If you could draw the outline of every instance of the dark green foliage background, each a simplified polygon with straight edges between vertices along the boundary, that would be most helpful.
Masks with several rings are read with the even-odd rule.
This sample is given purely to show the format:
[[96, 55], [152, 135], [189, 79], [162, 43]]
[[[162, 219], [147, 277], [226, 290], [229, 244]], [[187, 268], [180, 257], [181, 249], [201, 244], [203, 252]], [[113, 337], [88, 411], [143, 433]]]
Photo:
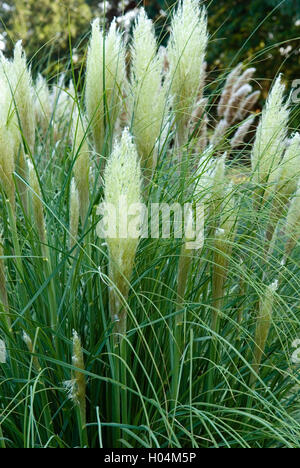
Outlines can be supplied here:
[[[286, 80], [292, 81], [300, 77], [300, 27], [295, 24], [300, 18], [300, 0], [204, 0], [209, 13], [209, 26], [211, 40], [208, 52], [208, 61], [211, 72], [215, 69], [221, 70], [242, 60], [247, 60], [258, 68], [257, 76], [267, 93], [270, 82], [279, 71], [283, 72]], [[34, 67], [44, 70], [48, 75], [62, 70], [70, 55], [70, 46], [79, 46], [80, 59], [84, 58], [85, 45], [91, 19], [100, 12], [98, 0], [9, 0], [0, 3], [1, 24], [0, 29], [6, 33], [7, 53], [11, 52], [14, 43], [17, 39], [22, 38], [29, 57], [33, 62]], [[173, 0], [146, 0], [142, 1], [130, 1], [124, 12], [143, 4], [149, 14], [155, 21], [158, 34], [163, 38], [166, 33], [166, 17], [161, 14], [161, 10], [168, 11], [177, 2]], [[111, 8], [108, 14], [109, 20], [115, 15], [119, 14], [124, 2], [116, 0], [110, 0]], [[286, 57], [279, 52], [280, 46], [285, 48], [291, 44], [292, 49]], [[80, 67], [81, 59], [75, 66]], [[11, 9], [7, 12], [7, 4]]]

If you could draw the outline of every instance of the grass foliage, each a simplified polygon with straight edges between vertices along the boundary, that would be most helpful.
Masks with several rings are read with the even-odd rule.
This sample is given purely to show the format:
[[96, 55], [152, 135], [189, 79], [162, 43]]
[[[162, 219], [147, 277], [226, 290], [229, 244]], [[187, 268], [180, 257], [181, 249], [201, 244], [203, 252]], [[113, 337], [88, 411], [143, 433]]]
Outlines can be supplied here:
[[[144, 167], [143, 200], [148, 203], [204, 202], [206, 207], [204, 246], [196, 251], [184, 251], [185, 239], [141, 239], [136, 253], [127, 297], [119, 296], [120, 303], [127, 316], [127, 329], [119, 338], [108, 310], [113, 285], [109, 272], [109, 253], [106, 240], [98, 237], [96, 228], [100, 218], [96, 210], [104, 195], [103, 167], [124, 127], [134, 128], [134, 112], [126, 115], [130, 86], [126, 88], [115, 132], [107, 122], [110, 112], [107, 108], [104, 142], [101, 151], [95, 149], [92, 119], [84, 117], [85, 71], [75, 78], [71, 60], [64, 81], [59, 80], [43, 102], [37, 86], [33, 87], [38, 119], [32, 148], [27, 144], [17, 106], [18, 123], [22, 136], [21, 144], [31, 162], [28, 174], [19, 170], [17, 158], [13, 176], [16, 204], [15, 213], [2, 183], [0, 209], [2, 229], [0, 339], [7, 352], [0, 351], [0, 447], [132, 447], [247, 448], [300, 447], [299, 362], [292, 344], [300, 335], [300, 273], [298, 235], [291, 243], [291, 232], [285, 229], [287, 212], [294, 192], [285, 200], [275, 188], [277, 182], [257, 177], [257, 168], [248, 168], [256, 128], [240, 146], [230, 147], [231, 137], [253, 113], [236, 120], [233, 115], [221, 136], [213, 138], [219, 119], [216, 110], [228, 72], [212, 84], [207, 77], [202, 86], [202, 110], [192, 122], [186, 118], [192, 104], [187, 97], [179, 96], [173, 108], [170, 87], [156, 147], [157, 161], [153, 175]], [[78, 233], [76, 227], [79, 213], [72, 185], [72, 177], [84, 166], [76, 166], [84, 148], [88, 148], [89, 173], [88, 204], [85, 217], [81, 214]], [[226, 168], [214, 188], [206, 181], [214, 176], [212, 172], [222, 159]], [[210, 118], [205, 141], [200, 144], [197, 130], [206, 115]], [[80, 142], [74, 138], [74, 115], [82, 124]], [[300, 149], [295, 146], [294, 176], [300, 168], [295, 162]], [[188, 108], [177, 110], [180, 102], [187, 103]], [[298, 112], [290, 103], [290, 116]], [[41, 102], [51, 103], [47, 111]], [[166, 71], [161, 80], [169, 79]], [[67, 77], [72, 86], [66, 87]]]

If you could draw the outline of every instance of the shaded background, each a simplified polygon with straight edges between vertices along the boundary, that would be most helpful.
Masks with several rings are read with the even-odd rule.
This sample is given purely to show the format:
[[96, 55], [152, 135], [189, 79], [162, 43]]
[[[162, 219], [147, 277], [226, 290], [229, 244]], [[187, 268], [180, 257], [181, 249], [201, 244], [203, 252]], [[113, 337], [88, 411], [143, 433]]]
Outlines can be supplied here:
[[[246, 60], [257, 68], [256, 76], [262, 85], [265, 96], [271, 81], [278, 71], [282, 71], [286, 80], [292, 84], [294, 79], [300, 79], [300, 0], [213, 0], [204, 2], [209, 12], [209, 29], [211, 37], [208, 52], [209, 69], [212, 75], [216, 74], [241, 60]], [[0, 2], [0, 48], [10, 55], [15, 41], [21, 38], [31, 61], [34, 73], [41, 70], [49, 77], [54, 78], [58, 72], [64, 70], [70, 61], [70, 50], [72, 50], [74, 68], [78, 71], [83, 63], [90, 23], [93, 17], [103, 13], [104, 1], [86, 0], [7, 0]], [[176, 2], [169, 0], [122, 1], [110, 0], [106, 5], [105, 13], [108, 19], [127, 13], [143, 5], [150, 16], [154, 19], [159, 37], [163, 43], [168, 32], [166, 14]]]

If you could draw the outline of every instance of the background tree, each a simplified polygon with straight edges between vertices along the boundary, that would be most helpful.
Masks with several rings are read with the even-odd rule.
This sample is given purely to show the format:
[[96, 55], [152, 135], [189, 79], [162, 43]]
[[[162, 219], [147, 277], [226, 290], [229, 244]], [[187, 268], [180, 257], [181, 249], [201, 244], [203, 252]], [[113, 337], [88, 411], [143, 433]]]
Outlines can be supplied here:
[[[269, 82], [279, 70], [291, 84], [294, 79], [299, 78], [300, 30], [300, 0], [252, 0], [248, 2], [244, 0], [205, 0], [209, 16], [209, 27], [211, 38], [208, 54], [209, 69], [213, 76], [214, 69], [225, 69], [241, 60], [247, 60], [257, 68], [257, 76], [266, 93], [270, 86]], [[43, 69], [47, 74], [50, 70], [55, 72], [65, 68], [65, 63], [70, 60], [70, 38], [78, 67], [84, 55], [86, 43], [85, 39], [89, 29], [91, 18], [102, 13], [104, 9], [104, 1], [92, 0], [9, 0], [0, 3], [0, 13], [1, 17], [0, 32], [5, 35], [6, 51], [10, 54], [14, 42], [22, 37], [28, 55], [36, 68]], [[176, 2], [175, 0], [145, 0], [141, 1], [121, 0], [110, 0], [106, 5], [106, 14], [109, 21], [115, 16], [127, 13], [131, 10], [143, 5], [149, 14], [155, 21], [157, 32], [162, 42], [168, 33], [166, 26], [168, 12]]]

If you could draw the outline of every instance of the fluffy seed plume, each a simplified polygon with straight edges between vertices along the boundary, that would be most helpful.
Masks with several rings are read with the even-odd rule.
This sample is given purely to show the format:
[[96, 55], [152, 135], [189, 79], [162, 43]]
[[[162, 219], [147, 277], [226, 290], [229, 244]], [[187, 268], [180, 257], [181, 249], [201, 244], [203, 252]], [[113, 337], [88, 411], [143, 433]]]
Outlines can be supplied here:
[[86, 91], [85, 96], [87, 115], [89, 121], [92, 127], [94, 142], [97, 152], [101, 155], [106, 136], [112, 137], [117, 117], [120, 111], [123, 97], [124, 87], [126, 79], [125, 56], [125, 51], [121, 36], [117, 30], [115, 20], [111, 25], [108, 33], [104, 41], [104, 33], [100, 28], [99, 19], [95, 19], [92, 24], [92, 32], [88, 51], [86, 75]]
[[254, 178], [255, 182], [261, 184], [274, 181], [275, 174], [275, 170], [278, 166], [285, 147], [285, 141], [287, 133], [289, 113], [288, 107], [288, 103], [284, 103], [284, 95], [285, 87], [281, 81], [281, 77], [278, 77], [270, 93], [257, 130], [256, 137], [253, 147], [251, 159]]
[[255, 91], [247, 96], [243, 102], [240, 107], [238, 118], [242, 120], [246, 117], [248, 113], [252, 111], [259, 98], [261, 94], [261, 92], [259, 91]]
[[[116, 289], [111, 289], [110, 303], [111, 315], [112, 320], [117, 322], [117, 329], [123, 335], [126, 331], [126, 314], [119, 300], [119, 294], [125, 299], [127, 298], [129, 289], [129, 283], [133, 268], [135, 256], [140, 236], [141, 213], [136, 204], [140, 204], [141, 200], [141, 170], [137, 150], [127, 129], [124, 129], [121, 140], [116, 142], [112, 153], [107, 163], [104, 175], [104, 197], [108, 223], [113, 229], [106, 233], [97, 232], [100, 237], [106, 236], [109, 252], [109, 262], [110, 278]], [[131, 210], [140, 212], [134, 215]]]
[[157, 157], [156, 153], [157, 151], [156, 143], [161, 133], [166, 121], [167, 105], [167, 84], [162, 85], [163, 71], [163, 57], [161, 53], [157, 53], [157, 45], [153, 22], [147, 16], [143, 8], [139, 14], [133, 31], [132, 52], [131, 83], [130, 81], [131, 91], [130, 108], [133, 121], [132, 130], [135, 137], [137, 148], [142, 160], [142, 167], [151, 170], [155, 168]]
[[[73, 334], [73, 348], [72, 363], [77, 369], [85, 370], [83, 354], [80, 337], [74, 329]], [[85, 407], [85, 398], [86, 386], [85, 377], [83, 373], [78, 370], [74, 370], [74, 377], [76, 381], [76, 385], [77, 389], [76, 395], [74, 395], [74, 400], [79, 401], [77, 402]]]
[[174, 99], [174, 107], [176, 118], [178, 138], [179, 145], [183, 143], [185, 139], [187, 126], [194, 109], [196, 102], [201, 96], [201, 92], [200, 88], [203, 84], [202, 74], [205, 72], [203, 67], [205, 54], [208, 40], [206, 11], [204, 8], [200, 9], [198, 0], [181, 0], [179, 4], [176, 12], [172, 20], [170, 41], [168, 47], [169, 72], [168, 77], [171, 89], [171, 93]]
[[55, 126], [55, 130], [59, 135], [61, 132], [58, 127], [63, 126], [66, 118], [70, 118], [69, 117], [71, 113], [72, 115], [75, 96], [75, 91], [73, 81], [69, 82], [68, 86], [65, 86], [64, 83], [65, 76], [61, 75], [59, 79], [57, 84], [54, 85], [50, 96], [51, 98], [51, 106], [53, 114], [53, 118]]
[[227, 153], [223, 153], [225, 154], [220, 158], [216, 160], [216, 163], [213, 175], [212, 196], [214, 200], [220, 200], [223, 196], [225, 180], [225, 162], [227, 157]]
[[277, 173], [278, 173], [276, 188], [276, 194], [280, 194], [282, 196], [287, 200], [296, 190], [300, 174], [300, 134], [297, 132], [292, 138], [290, 142], [289, 146], [286, 150], [282, 160], [279, 165]]
[[84, 224], [89, 208], [89, 174], [90, 168], [89, 149], [87, 140], [85, 119], [83, 115], [80, 114], [76, 107], [73, 114], [72, 134], [75, 162], [73, 168], [74, 175], [79, 196], [80, 204], [80, 215], [82, 224]]
[[267, 241], [271, 241], [273, 237], [278, 221], [286, 214], [286, 209], [289, 204], [291, 196], [296, 192], [300, 174], [300, 136], [297, 132], [291, 139], [278, 168], [276, 169], [275, 174], [276, 184], [272, 185], [270, 189], [266, 189], [265, 198], [269, 195], [272, 196], [272, 207], [270, 211], [269, 223], [266, 234]]
[[296, 192], [300, 174], [300, 136], [297, 132], [291, 139], [283, 157], [276, 171], [276, 184], [271, 186], [270, 190], [266, 190], [265, 197], [269, 194], [273, 196], [272, 207], [270, 214], [269, 225], [267, 231], [266, 237], [269, 242], [272, 239], [275, 229], [280, 218], [286, 213], [286, 209], [289, 203], [291, 196]]
[[10, 105], [8, 96], [5, 92], [5, 87], [0, 96], [0, 181], [1, 187], [9, 201], [13, 212], [15, 211], [15, 186], [13, 178], [13, 174], [15, 169], [14, 154], [14, 141], [13, 134], [8, 123], [9, 115], [9, 107]]
[[242, 69], [242, 64], [240, 63], [231, 71], [226, 80], [226, 82], [219, 102], [217, 111], [219, 117], [223, 117], [226, 110], [231, 97], [233, 89], [237, 81]]
[[299, 180], [297, 190], [294, 197], [291, 202], [288, 212], [286, 222], [285, 231], [287, 236], [287, 240], [285, 248], [286, 256], [288, 256], [291, 252], [300, 237], [300, 182]]
[[244, 140], [249, 131], [249, 130], [253, 123], [255, 119], [255, 117], [250, 117], [241, 124], [236, 132], [232, 138], [230, 142], [231, 148], [235, 148], [238, 147], [244, 143]]
[[211, 145], [216, 146], [221, 142], [225, 134], [229, 127], [229, 125], [228, 121], [224, 118], [225, 119], [221, 119], [216, 127], [214, 132], [210, 140]]
[[[33, 91], [31, 72], [27, 66], [25, 53], [23, 50], [21, 40], [15, 44], [14, 56], [12, 61], [7, 60], [1, 55], [2, 75], [8, 84], [11, 105], [13, 109], [14, 117], [14, 123], [11, 128], [14, 135], [14, 148], [16, 157], [16, 167], [21, 176], [26, 179], [27, 177], [27, 166], [25, 157], [25, 151], [29, 152], [33, 155], [35, 140], [35, 126], [36, 128], [34, 105], [34, 89]], [[17, 181], [19, 190], [24, 208], [27, 212], [27, 186], [19, 179]], [[21, 151], [19, 151], [20, 143], [23, 141], [25, 145], [25, 150], [22, 144]]]

